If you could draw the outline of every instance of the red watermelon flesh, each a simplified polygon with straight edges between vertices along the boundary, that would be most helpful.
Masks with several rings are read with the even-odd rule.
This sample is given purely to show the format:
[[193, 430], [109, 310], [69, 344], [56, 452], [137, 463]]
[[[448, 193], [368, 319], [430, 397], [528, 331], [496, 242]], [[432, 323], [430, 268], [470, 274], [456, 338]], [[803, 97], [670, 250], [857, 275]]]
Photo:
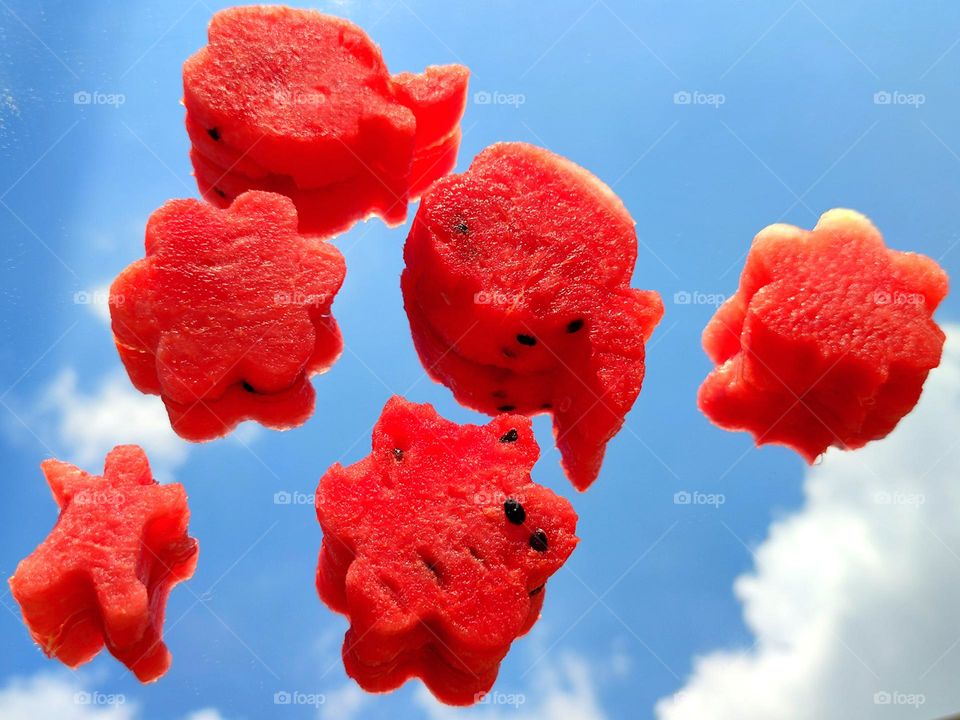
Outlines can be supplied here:
[[610, 297], [606, 310], [611, 318], [620, 315], [622, 323], [602, 324], [585, 329], [590, 339], [565, 358], [565, 364], [552, 371], [537, 373], [518, 373], [505, 368], [475, 363], [465, 359], [434, 334], [417, 307], [407, 309], [416, 348], [430, 376], [451, 389], [458, 402], [473, 409], [493, 415], [499, 412], [515, 412], [530, 415], [548, 412], [553, 413], [555, 437], [565, 471], [578, 489], [586, 489], [598, 475], [606, 446], [622, 427], [624, 418], [636, 399], [644, 377], [644, 334], [623, 337], [620, 327], [638, 325], [651, 333], [659, 317], [658, 299], [643, 291], [632, 290]]
[[402, 72], [393, 76], [396, 94], [400, 102], [411, 109], [416, 119], [415, 147], [419, 150], [435, 145], [451, 134], [452, 129], [458, 129], [460, 119], [464, 114], [466, 103], [466, 93], [469, 77], [469, 70], [460, 64], [459, 65], [430, 66], [421, 74]]
[[184, 488], [179, 484], [156, 485], [143, 451], [137, 446], [117, 446], [107, 456], [103, 476], [93, 476], [67, 463], [49, 459], [41, 465], [60, 510], [60, 517], [47, 539], [19, 565], [9, 584], [34, 640], [47, 655], [75, 667], [92, 659], [104, 645], [144, 683], [156, 680], [168, 670], [172, 658], [161, 637], [166, 598], [173, 586], [193, 575], [198, 555], [198, 543], [186, 533], [189, 514]]
[[[627, 286], [636, 260], [636, 235], [633, 221], [619, 199], [596, 177], [567, 159], [524, 143], [500, 143], [481, 151], [465, 174], [446, 177], [435, 183], [418, 211], [404, 252], [408, 271], [417, 281], [419, 303], [440, 335], [473, 360], [520, 370], [538, 370], [553, 366], [557, 358], [543, 346], [549, 341], [561, 345], [569, 339], [565, 328], [601, 299], [608, 289]], [[521, 334], [531, 335], [539, 342], [531, 346], [518, 341]]]
[[115, 341], [132, 381], [142, 391], [162, 395], [175, 432], [190, 440], [204, 440], [222, 436], [243, 419], [253, 419], [278, 430], [302, 424], [313, 410], [314, 392], [308, 377], [328, 369], [339, 355], [343, 344], [330, 307], [346, 273], [343, 258], [333, 246], [318, 239], [298, 235], [296, 209], [288, 197], [253, 191], [239, 197], [224, 211], [195, 200], [171, 200], [151, 216], [146, 233], [146, 257], [125, 268], [111, 286], [111, 316]]
[[439, 177], [446, 175], [454, 169], [462, 136], [459, 127], [451, 133], [434, 144], [423, 148], [416, 152], [411, 165], [410, 184], [409, 194], [411, 199], [419, 198], [428, 187]]
[[[209, 44], [189, 59], [184, 65], [184, 100], [192, 142], [198, 151], [225, 170], [260, 180], [275, 175], [298, 190], [293, 196], [303, 219], [322, 211], [308, 208], [316, 190], [334, 191], [337, 184], [350, 181], [355, 200], [342, 206], [332, 203], [321, 210], [332, 217], [325, 223], [340, 228], [376, 213], [391, 225], [404, 221], [407, 201], [452, 166], [459, 140], [458, 125], [465, 106], [468, 72], [463, 66], [433, 66], [420, 75], [408, 73], [391, 76], [376, 45], [357, 26], [345, 20], [314, 11], [277, 7], [234, 7], [215, 14], [208, 30]], [[384, 196], [399, 214], [384, 215]], [[432, 166], [432, 174], [423, 178], [424, 168]], [[445, 162], [425, 160], [429, 154]]]
[[250, 178], [231, 172], [215, 164], [194, 148], [190, 155], [199, 189], [208, 201], [219, 207], [228, 207], [234, 199], [245, 192], [256, 190], [281, 194], [290, 198], [298, 209], [299, 233], [328, 237], [350, 228], [357, 219], [375, 212], [389, 222], [403, 222], [407, 204], [391, 196], [378, 179], [362, 175], [358, 175], [326, 188], [306, 191], [298, 189], [288, 177], [272, 175], [259, 179]]
[[636, 258], [636, 238], [632, 220], [612, 191], [585, 170], [546, 151], [519, 143], [502, 143], [480, 153], [466, 174], [441, 178], [424, 196], [405, 248], [406, 266], [402, 278], [405, 305], [418, 354], [431, 377], [451, 388], [459, 402], [484, 412], [552, 413], [563, 465], [576, 487], [583, 490], [596, 479], [607, 443], [616, 434], [639, 392], [644, 374], [644, 345], [664, 312], [657, 293], [631, 289], [629, 283]]
[[231, 173], [255, 180], [262, 179], [272, 174], [265, 168], [253, 161], [248, 155], [236, 150], [225, 143], [219, 131], [215, 131], [216, 141], [211, 135], [210, 130], [202, 127], [188, 114], [185, 118], [185, 124], [191, 143], [192, 151], [200, 154], [213, 166], [219, 168], [222, 174]]
[[880, 232], [863, 216], [851, 210], [832, 210], [823, 215], [813, 231], [777, 224], [762, 231], [753, 242], [736, 295], [720, 307], [704, 332], [704, 348], [717, 366], [700, 388], [699, 403], [706, 415], [723, 428], [751, 431], [758, 444], [770, 442], [791, 446], [811, 462], [830, 446], [853, 449], [887, 435], [916, 403], [929, 370], [939, 365], [944, 335], [931, 316], [947, 291], [947, 276], [937, 264], [925, 256], [886, 249]]
[[317, 577], [319, 595], [331, 608], [348, 616], [352, 624], [343, 644], [346, 670], [365, 690], [390, 691], [412, 677], [420, 677], [439, 699], [452, 704], [471, 704], [493, 684], [499, 663], [515, 638], [529, 630], [541, 608], [544, 582], [563, 564], [574, 548], [576, 516], [568, 502], [532, 482], [529, 473], [539, 453], [528, 418], [504, 414], [485, 426], [459, 426], [438, 416], [431, 406], [412, 404], [397, 396], [388, 402], [373, 432], [372, 454], [350, 467], [332, 466], [320, 481], [317, 493], [317, 512], [324, 535]]

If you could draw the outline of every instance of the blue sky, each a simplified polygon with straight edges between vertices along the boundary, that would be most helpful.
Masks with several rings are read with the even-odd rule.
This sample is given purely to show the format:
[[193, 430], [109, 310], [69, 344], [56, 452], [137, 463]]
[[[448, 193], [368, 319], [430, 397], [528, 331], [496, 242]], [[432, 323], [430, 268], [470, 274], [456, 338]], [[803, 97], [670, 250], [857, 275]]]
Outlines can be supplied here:
[[[525, 700], [457, 715], [521, 718], [562, 709], [573, 717], [694, 717], [722, 706], [719, 687], [760, 694], [790, 677], [781, 699], [821, 690], [818, 719], [876, 713], [923, 718], [960, 707], [947, 679], [959, 666], [960, 619], [944, 607], [927, 635], [909, 609], [928, 602], [931, 588], [957, 603], [959, 558], [922, 562], [929, 552], [960, 554], [960, 539], [941, 511], [953, 500], [944, 472], [960, 465], [945, 427], [960, 417], [958, 369], [948, 367], [926, 418], [855, 459], [832, 453], [812, 472], [784, 448], [752, 450], [748, 436], [716, 430], [695, 409], [695, 391], [710, 367], [698, 341], [716, 297], [732, 293], [751, 237], [777, 220], [812, 228], [822, 210], [854, 207], [872, 218], [893, 248], [926, 252], [954, 276], [960, 265], [960, 90], [960, 7], [936, 2], [790, 0], [487, 2], [346, 0], [312, 5], [355, 20], [379, 43], [393, 72], [459, 61], [473, 70], [458, 169], [493, 141], [521, 140], [540, 144], [583, 165], [615, 188], [637, 221], [640, 251], [633, 285], [661, 292], [667, 312], [649, 347], [647, 381], [625, 428], [610, 446], [601, 478], [586, 494], [576, 494], [561, 474], [546, 417], [535, 422], [543, 453], [533, 477], [574, 501], [582, 544], [548, 587], [543, 619], [506, 659], [496, 690]], [[390, 696], [364, 697], [344, 676], [338, 655], [345, 622], [319, 603], [312, 584], [320, 535], [311, 504], [275, 505], [275, 492], [311, 493], [326, 467], [366, 455], [371, 425], [392, 392], [430, 403], [456, 421], [483, 421], [425, 378], [411, 343], [398, 289], [405, 230], [370, 220], [335, 240], [347, 258], [348, 278], [333, 307], [348, 348], [331, 372], [316, 379], [318, 412], [304, 427], [284, 434], [244, 427], [232, 438], [196, 447], [169, 435], [158, 399], [136, 395], [125, 379], [95, 292], [140, 254], [147, 215], [170, 197], [196, 196], [182, 123], [180, 65], [205, 42], [206, 22], [224, 3], [202, 1], [76, 3], [0, 1], [0, 225], [3, 241], [0, 268], [0, 438], [6, 475], [0, 512], [0, 572], [7, 577], [51, 528], [56, 513], [37, 464], [52, 454], [98, 471], [110, 445], [142, 441], [161, 477], [185, 483], [202, 549], [197, 576], [172, 594], [166, 627], [175, 665], [161, 683], [143, 688], [107, 655], [72, 676], [45, 660], [29, 640], [7, 593], [0, 613], [0, 709], [44, 708], [70, 718], [445, 717], [414, 682]], [[847, 501], [823, 507], [823, 492], [860, 486], [866, 495], [908, 487], [929, 499], [915, 512]], [[868, 553], [839, 551], [862, 542], [869, 549], [911, 548], [896, 577], [851, 572]], [[837, 624], [815, 651], [800, 653], [803, 638], [777, 635], [777, 627], [811, 628], [810, 607]], [[892, 628], [922, 639], [911, 662], [931, 670], [924, 676], [884, 664], [902, 643]], [[821, 527], [836, 534], [837, 546], [790, 540], [790, 528]], [[866, 666], [862, 706], [842, 706], [837, 679], [857, 683]], [[82, 706], [70, 701], [78, 691], [124, 696], [125, 704]], [[722, 493], [720, 506], [675, 504], [675, 492]], [[274, 704], [278, 691], [323, 696], [323, 706]], [[780, 576], [807, 548], [826, 562]], [[960, 299], [948, 296], [937, 317], [960, 321]], [[849, 614], [874, 620], [875, 627], [843, 633]], [[863, 480], [853, 465], [873, 457], [880, 471]], [[768, 643], [786, 646], [784, 666], [762, 654]], [[878, 611], [892, 583], [900, 592], [887, 613]], [[867, 647], [877, 633], [889, 632], [889, 649]], [[926, 703], [895, 702], [913, 687]], [[830, 507], [845, 508], [840, 525], [830, 525]], [[875, 702], [869, 688], [891, 694], [891, 703]], [[94, 104], [75, 103], [82, 92], [99, 94]], [[836, 672], [817, 679], [811, 664]]]

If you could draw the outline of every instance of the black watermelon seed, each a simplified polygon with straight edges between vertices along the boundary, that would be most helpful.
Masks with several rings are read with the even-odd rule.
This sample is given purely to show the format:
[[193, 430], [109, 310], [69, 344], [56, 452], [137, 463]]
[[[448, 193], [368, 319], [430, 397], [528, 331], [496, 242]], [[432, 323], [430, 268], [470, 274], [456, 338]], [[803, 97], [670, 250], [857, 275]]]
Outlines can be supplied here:
[[578, 331], [582, 328], [584, 324], [584, 320], [581, 318], [569, 322], [566, 329], [568, 333], [574, 333]]
[[529, 543], [530, 547], [534, 550], [542, 553], [547, 551], [548, 545], [547, 535], [542, 529], [538, 529], [530, 535]]
[[537, 341], [535, 337], [531, 335], [525, 334], [518, 334], [516, 337], [517, 342], [523, 345], [528, 346], [532, 346], [536, 345]]
[[508, 498], [503, 505], [505, 514], [509, 522], [516, 525], [522, 525], [527, 517], [524, 509], [520, 502], [513, 498]]
[[214, 191], [218, 196], [222, 198], [226, 198], [227, 196], [225, 192], [226, 191], [224, 191], [218, 187], [214, 187], [213, 189]]
[[509, 443], [516, 442], [518, 438], [518, 431], [515, 429], [510, 429], [507, 433], [500, 437], [499, 442], [504, 443]]
[[217, 128], [214, 127], [207, 130], [209, 136], [215, 141], [219, 141], [221, 136]]
[[548, 402], [541, 404], [541, 409], [550, 409], [552, 408], [552, 404]]
[[461, 220], [454, 224], [453, 229], [457, 232], [462, 234], [466, 234], [469, 230], [468, 226], [465, 222]]
[[543, 590], [545, 585], [541, 585], [529, 591], [529, 597], [533, 597], [540, 594]]
[[255, 388], [248, 382], [243, 380], [242, 385], [243, 389], [248, 392], [252, 393], [256, 393], [257, 392]]
[[512, 405], [502, 405], [497, 408], [497, 411], [507, 413], [516, 410], [516, 406]]
[[394, 457], [396, 461], [402, 461], [404, 456], [404, 451], [399, 448], [394, 448], [392, 452]]

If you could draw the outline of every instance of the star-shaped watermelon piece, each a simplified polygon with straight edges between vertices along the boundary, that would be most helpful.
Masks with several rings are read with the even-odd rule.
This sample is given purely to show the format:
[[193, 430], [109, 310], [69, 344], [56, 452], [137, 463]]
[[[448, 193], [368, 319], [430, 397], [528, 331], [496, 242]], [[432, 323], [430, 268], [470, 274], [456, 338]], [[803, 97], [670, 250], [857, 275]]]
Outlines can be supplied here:
[[31, 635], [47, 656], [57, 658], [72, 669], [92, 659], [104, 646], [144, 683], [159, 679], [171, 665], [171, 655], [161, 637], [167, 596], [175, 584], [192, 577], [198, 557], [198, 542], [188, 535], [189, 512], [185, 490], [181, 484], [159, 484], [153, 479], [146, 455], [140, 447], [130, 445], [115, 447], [107, 456], [102, 477], [90, 474], [66, 462], [53, 459], [44, 461], [41, 466], [60, 511], [59, 519], [47, 538], [19, 565], [9, 583]]
[[766, 228], [753, 240], [736, 294], [723, 304], [703, 332], [704, 349], [716, 365], [699, 389], [699, 407], [716, 424], [726, 429], [750, 431], [758, 444], [773, 443], [792, 447], [811, 463], [831, 446], [852, 450], [888, 435], [916, 404], [929, 371], [939, 364], [945, 336], [932, 315], [948, 291], [948, 277], [935, 261], [925, 256], [887, 248], [879, 231], [865, 216], [852, 210], [838, 209], [825, 213], [812, 231], [780, 223]]
[[317, 512], [324, 536], [317, 575], [318, 592], [328, 607], [349, 617], [350, 628], [344, 640], [343, 657], [347, 673], [369, 692], [394, 690], [411, 677], [419, 677], [436, 697], [449, 704], [466, 705], [476, 702], [492, 687], [501, 661], [516, 638], [526, 633], [540, 616], [547, 581], [565, 562], [577, 544], [575, 533], [577, 517], [569, 502], [531, 480], [530, 471], [540, 453], [528, 417], [502, 414], [484, 426], [460, 425], [440, 417], [431, 405], [418, 405], [396, 396], [389, 401], [374, 429], [371, 455], [348, 467], [334, 464], [320, 480], [316, 498]]
[[146, 228], [146, 257], [128, 266], [112, 284], [110, 301], [113, 335], [122, 360], [134, 385], [143, 392], [162, 396], [174, 430], [185, 439], [200, 441], [223, 436], [242, 420], [251, 419], [278, 430], [301, 425], [312, 413], [316, 396], [308, 378], [329, 369], [342, 352], [342, 340], [330, 306], [346, 275], [343, 257], [334, 246], [319, 239], [298, 234], [296, 208], [284, 195], [252, 191], [239, 197], [225, 210], [194, 199], [171, 200], [152, 215]]

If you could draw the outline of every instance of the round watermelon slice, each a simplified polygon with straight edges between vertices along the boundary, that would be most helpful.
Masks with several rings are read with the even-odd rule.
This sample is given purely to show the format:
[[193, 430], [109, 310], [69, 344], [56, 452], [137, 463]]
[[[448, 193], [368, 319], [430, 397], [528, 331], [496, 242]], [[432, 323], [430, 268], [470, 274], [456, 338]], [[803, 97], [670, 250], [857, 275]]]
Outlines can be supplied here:
[[405, 221], [407, 202], [453, 168], [460, 140], [459, 123], [465, 107], [469, 71], [461, 65], [431, 66], [423, 74], [403, 73], [391, 76], [378, 48], [360, 28], [346, 20], [312, 11], [278, 6], [234, 7], [215, 13], [208, 29], [209, 44], [185, 62], [183, 74], [187, 125], [194, 151], [192, 158], [201, 191], [216, 204], [228, 203], [246, 189], [281, 191], [293, 198], [298, 208], [301, 233], [329, 236], [375, 213], [392, 226]]
[[750, 431], [758, 444], [775, 443], [793, 448], [811, 463], [830, 446], [853, 450], [887, 435], [918, 401], [927, 373], [939, 364], [945, 335], [931, 316], [949, 289], [946, 273], [929, 257], [887, 249], [881, 235], [868, 219], [855, 211], [839, 209], [826, 212], [811, 232], [787, 225], [773, 225], [758, 233], [750, 249], [737, 293], [720, 307], [702, 335], [705, 350], [716, 365], [699, 390], [699, 408], [721, 428]]
[[638, 250], [633, 220], [616, 195], [590, 172], [548, 151], [521, 143], [500, 143], [478, 154], [465, 174], [447, 176], [434, 183], [422, 201], [407, 241], [402, 287], [416, 347], [430, 376], [451, 388], [460, 402], [483, 412], [551, 413], [564, 468], [577, 489], [585, 489], [596, 479], [607, 443], [620, 429], [641, 388], [644, 371], [644, 345], [662, 316], [663, 306], [657, 293], [629, 288]]
[[189, 512], [184, 488], [179, 484], [158, 485], [152, 477], [145, 453], [137, 446], [117, 446], [107, 455], [103, 476], [93, 476], [68, 463], [50, 459], [41, 465], [61, 514], [49, 537], [19, 564], [8, 584], [33, 638], [48, 657], [55, 657], [72, 668], [91, 660], [104, 646], [145, 684], [160, 678], [170, 666], [171, 656], [161, 637], [166, 600], [172, 587], [193, 575], [198, 555], [198, 542], [187, 534]]
[[228, 209], [220, 210], [198, 200], [171, 200], [152, 215], [146, 229], [146, 257], [128, 266], [111, 286], [111, 316], [115, 342], [133, 384], [143, 392], [162, 396], [175, 431], [184, 438], [198, 441], [223, 436], [242, 420], [252, 419], [277, 430], [302, 424], [312, 413], [315, 395], [308, 378], [329, 368], [342, 351], [342, 340], [330, 307], [346, 273], [343, 257], [330, 243], [298, 234], [296, 209], [289, 197], [253, 191], [239, 196]]
[[490, 689], [512, 641], [529, 630], [539, 616], [547, 579], [561, 567], [576, 546], [576, 515], [568, 502], [530, 480], [530, 471], [539, 454], [529, 418], [503, 414], [485, 426], [458, 425], [439, 416], [431, 405], [416, 405], [396, 396], [389, 401], [374, 429], [371, 455], [348, 468], [334, 464], [320, 480], [315, 503], [323, 534], [317, 577], [319, 595], [328, 606], [351, 620], [342, 651], [347, 673], [369, 692], [392, 691], [411, 677], [419, 677], [439, 700], [454, 705], [471, 705]]

